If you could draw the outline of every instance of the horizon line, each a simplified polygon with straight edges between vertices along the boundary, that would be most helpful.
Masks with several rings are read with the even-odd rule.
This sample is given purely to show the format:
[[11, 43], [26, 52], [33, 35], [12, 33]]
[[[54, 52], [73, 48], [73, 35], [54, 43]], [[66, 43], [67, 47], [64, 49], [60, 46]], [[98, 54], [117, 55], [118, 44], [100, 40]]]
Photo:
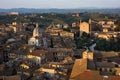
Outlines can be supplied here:
[[120, 7], [111, 7], [113, 8], [108, 7], [104, 8], [105, 7], [101, 8], [103, 7], [99, 8], [101, 7], [88, 7], [76, 8], [28, 8], [20, 7], [18, 8], [0, 8], [1, 9], [120, 9]]

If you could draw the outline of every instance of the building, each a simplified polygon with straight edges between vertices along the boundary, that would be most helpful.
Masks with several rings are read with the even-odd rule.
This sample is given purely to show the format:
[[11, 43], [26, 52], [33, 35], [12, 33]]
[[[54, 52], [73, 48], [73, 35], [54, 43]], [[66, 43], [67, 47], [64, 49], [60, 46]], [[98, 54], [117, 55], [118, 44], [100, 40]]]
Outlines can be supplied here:
[[95, 33], [98, 38], [102, 38], [108, 40], [112, 37], [116, 38], [119, 33], [120, 32], [97, 32], [99, 33]]
[[99, 21], [98, 23], [102, 25], [105, 24], [105, 21]]
[[93, 57], [93, 52], [84, 51], [82, 54], [82, 58], [84, 59], [93, 60], [94, 56]]
[[40, 25], [36, 24], [36, 27], [33, 31], [33, 36], [28, 40], [28, 44], [31, 45], [41, 46], [42, 45], [41, 42], [42, 42], [41, 37], [42, 37], [39, 31], [39, 26]]
[[11, 22], [13, 23], [8, 26], [14, 31], [14, 33], [18, 32], [25, 31], [25, 29], [23, 25], [24, 24], [22, 24], [15, 22]]
[[[80, 59], [76, 59], [74, 63], [73, 67], [69, 80], [119, 80], [120, 78], [120, 69], [119, 65], [120, 67], [119, 63], [113, 61], [116, 59], [117, 59], [117, 56], [119, 59], [118, 54], [119, 53], [113, 52], [99, 52], [101, 51], [97, 52], [95, 51], [93, 55], [93, 52], [90, 52], [86, 51], [82, 53], [82, 56], [84, 56]], [[96, 67], [97, 68], [92, 68], [92, 67]], [[109, 59], [112, 58], [111, 60]], [[112, 59], [115, 58], [114, 60]], [[101, 57], [101, 61], [100, 59]]]
[[0, 76], [0, 80], [21, 80], [21, 76], [19, 75], [16, 75], [12, 76]]
[[19, 13], [17, 12], [9, 12], [6, 14], [11, 15], [19, 15]]
[[80, 25], [76, 22], [73, 22], [72, 25], [72, 27], [78, 27]]
[[45, 50], [36, 50], [32, 52], [27, 55], [27, 59], [28, 59], [34, 63], [41, 65], [42, 61], [44, 62], [45, 60], [47, 51]]
[[0, 15], [19, 15], [19, 12], [0, 12]]
[[103, 28], [103, 32], [108, 32], [108, 29], [107, 28]]
[[57, 62], [58, 61], [64, 60], [66, 57], [72, 57], [74, 53], [74, 51], [70, 48], [49, 48], [48, 50], [48, 54], [49, 53], [47, 57], [48, 57], [48, 60], [52, 60]]
[[63, 37], [68, 37], [72, 39], [74, 39], [74, 33], [69, 32], [65, 31], [61, 31], [63, 32], [60, 32], [60, 36]]
[[63, 24], [63, 28], [67, 29], [68, 27], [69, 29], [69, 25], [67, 24]]
[[100, 24], [102, 26], [103, 30], [103, 32], [107, 32], [115, 29], [116, 27], [115, 23], [113, 23], [115, 22], [110, 20], [108, 21], [99, 21], [98, 24]]
[[90, 27], [89, 23], [85, 22], [80, 22], [79, 28], [80, 32], [80, 36], [81, 36], [83, 32], [90, 33]]

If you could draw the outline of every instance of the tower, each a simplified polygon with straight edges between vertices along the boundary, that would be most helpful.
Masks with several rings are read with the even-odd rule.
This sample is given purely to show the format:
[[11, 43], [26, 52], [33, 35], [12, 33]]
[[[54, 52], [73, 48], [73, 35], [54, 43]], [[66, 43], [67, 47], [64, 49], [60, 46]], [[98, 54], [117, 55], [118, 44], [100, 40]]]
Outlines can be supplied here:
[[37, 22], [35, 29], [33, 31], [33, 37], [39, 37], [40, 35], [39, 30], [39, 26]]
[[89, 23], [85, 22], [80, 22], [79, 29], [80, 27], [79, 31], [80, 29], [80, 35], [81, 37], [83, 32], [89, 33], [90, 31], [90, 27]]
[[88, 22], [89, 22], [90, 25], [92, 22], [92, 20], [90, 18]]
[[89, 25], [90, 37], [91, 37], [92, 33], [91, 35], [92, 27], [91, 25], [92, 21], [90, 18], [89, 20], [88, 23], [89, 21]]
[[33, 36], [28, 40], [28, 44], [32, 45], [41, 46], [41, 40], [42, 42], [41, 37], [39, 31], [39, 27], [37, 22], [35, 29], [33, 31]]

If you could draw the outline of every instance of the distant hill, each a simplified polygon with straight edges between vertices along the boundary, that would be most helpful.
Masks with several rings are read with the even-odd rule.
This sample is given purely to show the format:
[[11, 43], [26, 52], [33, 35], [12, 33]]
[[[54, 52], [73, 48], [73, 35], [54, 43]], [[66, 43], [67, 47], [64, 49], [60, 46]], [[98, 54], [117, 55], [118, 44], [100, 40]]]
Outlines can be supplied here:
[[120, 8], [112, 9], [97, 9], [93, 8], [83, 9], [41, 9], [27, 8], [14, 8], [10, 9], [0, 9], [0, 12], [13, 12], [26, 13], [49, 13], [53, 12], [58, 13], [70, 13], [83, 12], [94, 12], [107, 13], [113, 14], [114, 13], [120, 13]]

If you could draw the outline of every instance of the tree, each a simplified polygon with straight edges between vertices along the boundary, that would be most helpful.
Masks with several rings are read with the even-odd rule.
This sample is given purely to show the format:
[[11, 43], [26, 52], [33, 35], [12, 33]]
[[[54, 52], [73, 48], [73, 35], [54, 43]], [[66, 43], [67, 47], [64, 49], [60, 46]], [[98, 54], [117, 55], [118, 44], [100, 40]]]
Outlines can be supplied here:
[[120, 31], [120, 26], [117, 26], [115, 29], [115, 31]]
[[17, 74], [17, 70], [14, 68], [13, 67], [12, 74], [12, 75], [16, 75]]
[[51, 36], [51, 41], [50, 48], [53, 48], [54, 47], [53, 42], [53, 40]]
[[97, 50], [104, 51], [120, 51], [120, 47], [119, 42], [120, 44], [120, 38], [118, 36], [117, 38], [111, 37], [112, 38], [108, 38], [110, 39], [108, 40], [101, 38], [100, 38], [97, 40], [95, 49]]
[[110, 48], [109, 47], [108, 43], [106, 39], [101, 38], [97, 40], [95, 49], [103, 51], [106, 51], [108, 49], [106, 48]]

